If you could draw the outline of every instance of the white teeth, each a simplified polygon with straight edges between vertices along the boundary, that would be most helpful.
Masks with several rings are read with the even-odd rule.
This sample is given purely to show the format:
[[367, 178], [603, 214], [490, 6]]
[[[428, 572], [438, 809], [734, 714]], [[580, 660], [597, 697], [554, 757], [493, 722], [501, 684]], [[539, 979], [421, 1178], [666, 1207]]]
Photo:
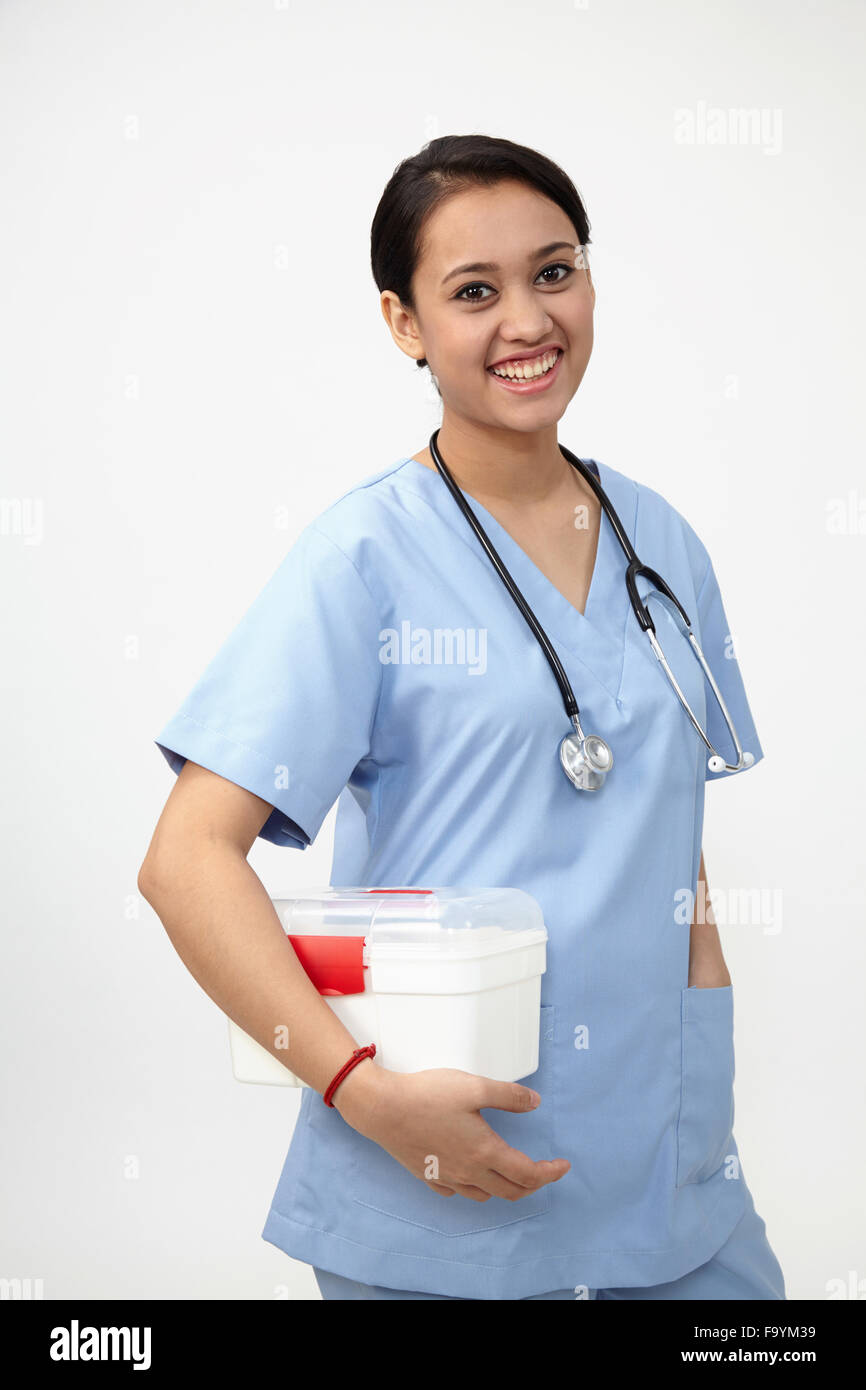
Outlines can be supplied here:
[[546, 374], [556, 362], [561, 351], [557, 349], [529, 362], [518, 362], [502, 364], [491, 369], [496, 375], [513, 380], [526, 380]]

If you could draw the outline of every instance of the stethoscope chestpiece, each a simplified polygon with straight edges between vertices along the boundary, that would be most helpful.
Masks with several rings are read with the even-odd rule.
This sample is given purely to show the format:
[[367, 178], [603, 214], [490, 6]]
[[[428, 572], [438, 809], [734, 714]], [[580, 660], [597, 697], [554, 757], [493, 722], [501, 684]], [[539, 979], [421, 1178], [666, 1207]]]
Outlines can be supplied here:
[[578, 789], [596, 790], [603, 786], [607, 774], [613, 766], [613, 756], [610, 748], [603, 739], [595, 735], [583, 736], [578, 720], [574, 718], [577, 732], [565, 735], [560, 744], [560, 760], [568, 778]]

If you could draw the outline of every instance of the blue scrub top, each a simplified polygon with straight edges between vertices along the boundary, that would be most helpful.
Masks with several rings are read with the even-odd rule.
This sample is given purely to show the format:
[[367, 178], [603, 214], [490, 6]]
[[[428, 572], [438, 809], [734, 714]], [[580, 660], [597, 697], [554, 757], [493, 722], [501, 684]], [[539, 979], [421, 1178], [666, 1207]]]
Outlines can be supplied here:
[[[565, 1177], [516, 1202], [440, 1196], [308, 1090], [261, 1236], [294, 1258], [366, 1283], [472, 1298], [510, 1299], [566, 1287], [639, 1286], [674, 1280], [713, 1256], [744, 1212], [749, 1199], [733, 1136], [733, 990], [687, 988], [690, 928], [701, 850], [705, 782], [734, 774], [708, 772], [706, 754], [631, 611], [625, 581], [626, 558], [603, 514], [594, 573], [582, 616], [487, 510], [471, 496], [470, 504], [553, 644], [575, 690], [584, 729], [610, 744], [615, 764], [599, 792], [577, 791], [559, 766], [558, 743], [571, 726], [545, 656], [439, 474], [409, 457], [354, 485], [307, 526], [156, 741], [175, 774], [188, 758], [264, 798], [275, 808], [259, 834], [272, 843], [304, 849], [339, 797], [331, 884], [348, 886], [515, 886], [541, 903], [550, 939], [542, 992], [540, 1065], [527, 1080], [543, 1097], [534, 1113], [482, 1112], [497, 1133], [533, 1158], [567, 1157], [573, 1165]], [[730, 639], [720, 591], [708, 552], [690, 525], [659, 493], [605, 465], [591, 461], [638, 554], [668, 582], [688, 613], [746, 750], [763, 757]], [[721, 713], [685, 640], [661, 600], [650, 601], [660, 641], [690, 704], [720, 753], [736, 761]], [[642, 575], [642, 598], [655, 591]]]

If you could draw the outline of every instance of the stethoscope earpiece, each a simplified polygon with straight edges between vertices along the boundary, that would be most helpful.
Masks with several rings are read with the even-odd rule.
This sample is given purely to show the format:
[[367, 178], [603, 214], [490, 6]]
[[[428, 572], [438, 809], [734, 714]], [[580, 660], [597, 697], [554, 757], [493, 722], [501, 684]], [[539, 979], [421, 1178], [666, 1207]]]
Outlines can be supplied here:
[[[725, 771], [729, 766], [720, 755], [713, 755], [708, 761], [708, 770], [715, 773]], [[743, 767], [739, 769], [732, 765], [732, 770], [739, 770], [752, 766], [755, 760], [754, 755], [747, 751], [742, 753], [741, 761]]]

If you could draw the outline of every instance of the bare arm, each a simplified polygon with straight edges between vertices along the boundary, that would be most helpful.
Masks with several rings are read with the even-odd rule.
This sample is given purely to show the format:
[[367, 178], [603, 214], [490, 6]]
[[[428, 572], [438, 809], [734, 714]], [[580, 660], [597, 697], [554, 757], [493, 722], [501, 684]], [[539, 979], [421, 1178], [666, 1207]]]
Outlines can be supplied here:
[[710, 904], [703, 853], [700, 854], [699, 881], [704, 883], [704, 899], [706, 903], [706, 920], [702, 922], [695, 921], [699, 914], [699, 903], [696, 902], [690, 934], [689, 974], [688, 985], [703, 988], [731, 986], [731, 978], [725, 962], [717, 927]]
[[[188, 761], [180, 772], [158, 822], [138, 879], [139, 889], [157, 913], [183, 963], [212, 1000], [246, 1032], [322, 1094], [332, 1077], [358, 1044], [321, 997], [297, 959], [264, 886], [247, 861], [248, 850], [273, 809], [271, 805], [238, 786]], [[275, 1047], [279, 1027], [288, 1028], [289, 1049]]]
[[[272, 804], [188, 760], [181, 770], [160, 817], [138, 877], [139, 890], [156, 911], [185, 966], [220, 1009], [320, 1095], [355, 1047], [370, 1041], [354, 1039], [314, 987], [290, 945], [269, 896], [245, 857], [272, 810]], [[444, 1068], [402, 1075], [381, 1067], [376, 1059], [365, 1059], [351, 1071], [335, 1092], [334, 1106], [352, 1127], [377, 1142], [420, 1179], [429, 1153], [439, 1155], [441, 1181], [430, 1185], [446, 1196], [456, 1191], [482, 1202], [494, 1193], [514, 1200], [569, 1171], [566, 1159], [534, 1161], [504, 1142], [478, 1112], [487, 1106], [519, 1111], [534, 1108], [530, 1088]], [[277, 1029], [288, 1029], [288, 1048], [276, 1048]]]

